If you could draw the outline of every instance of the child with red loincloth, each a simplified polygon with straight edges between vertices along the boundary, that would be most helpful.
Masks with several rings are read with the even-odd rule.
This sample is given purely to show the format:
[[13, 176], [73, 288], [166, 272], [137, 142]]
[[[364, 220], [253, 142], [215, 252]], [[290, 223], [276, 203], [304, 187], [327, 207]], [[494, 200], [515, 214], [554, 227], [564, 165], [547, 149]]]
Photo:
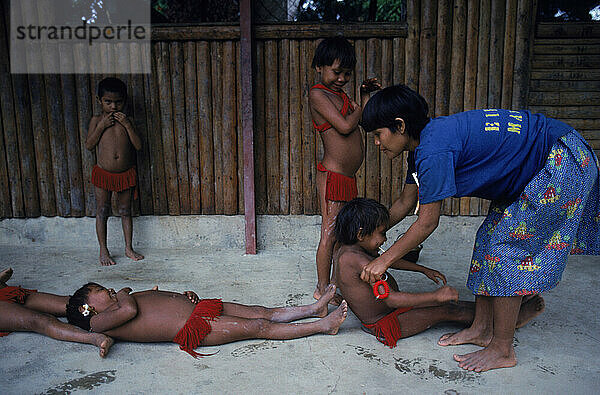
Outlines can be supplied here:
[[[368, 284], [360, 279], [360, 275], [364, 267], [378, 256], [379, 248], [386, 240], [385, 232], [388, 228], [390, 216], [388, 210], [381, 204], [371, 199], [357, 198], [347, 203], [338, 214], [335, 226], [335, 235], [341, 246], [334, 254], [334, 270], [339, 289], [351, 309], [362, 323], [366, 331], [376, 336], [379, 341], [391, 347], [395, 347], [397, 340], [417, 334], [441, 322], [456, 322], [467, 325], [472, 323], [475, 312], [474, 302], [458, 301], [458, 292], [454, 288], [447, 286], [445, 276], [439, 272], [403, 259], [397, 261], [391, 267], [395, 269], [420, 272], [438, 284], [442, 282], [443, 286], [432, 292], [411, 293], [399, 291], [398, 285], [390, 273], [385, 273], [385, 281], [372, 284]], [[519, 328], [544, 310], [544, 300], [539, 296], [534, 296], [523, 303], [517, 324]]]
[[[174, 342], [180, 344], [180, 348], [195, 357], [203, 355], [193, 351], [199, 346], [214, 346], [246, 339], [294, 339], [318, 333], [335, 335], [347, 314], [347, 305], [345, 301], [333, 312], [328, 315], [327, 305], [335, 294], [335, 285], [329, 286], [318, 301], [310, 305], [293, 307], [270, 308], [223, 302], [219, 299], [200, 299], [193, 291], [187, 291], [181, 294], [154, 289], [130, 294], [131, 288], [125, 288], [117, 292], [93, 283], [88, 283], [77, 291], [70, 299], [67, 308], [67, 317], [70, 323], [93, 332], [100, 332], [117, 339], [138, 342]], [[306, 323], [289, 323], [307, 317], [320, 317], [321, 319]]]
[[321, 82], [312, 87], [309, 94], [309, 105], [314, 126], [321, 138], [324, 150], [323, 159], [316, 164], [318, 172], [316, 180], [322, 219], [321, 234], [316, 256], [317, 276], [317, 285], [314, 295], [315, 300], [320, 298], [330, 281], [331, 261], [335, 240], [332, 230], [335, 221], [335, 217], [344, 203], [356, 197], [358, 193], [355, 176], [363, 161], [364, 155], [363, 135], [358, 127], [362, 112], [371, 92], [380, 89], [380, 85], [376, 79], [366, 80], [361, 86], [361, 106], [350, 100], [343, 88], [349, 80], [356, 62], [354, 49], [348, 41], [341, 37], [323, 39], [315, 51], [312, 66], [320, 75]]
[[76, 342], [95, 345], [99, 348], [101, 357], [106, 356], [114, 341], [109, 337], [103, 334], [86, 332], [75, 326], [60, 321], [56, 317], [65, 316], [67, 296], [61, 296], [13, 286], [7, 286], [6, 283], [14, 273], [10, 268], [0, 272], [0, 337], [6, 336], [12, 331], [29, 332], [34, 332], [45, 335], [57, 340]]
[[117, 194], [118, 211], [121, 218], [126, 247], [125, 256], [137, 261], [145, 257], [132, 249], [132, 239], [131, 194], [136, 191], [136, 175], [133, 149], [141, 150], [141, 139], [136, 133], [130, 119], [122, 112], [127, 96], [127, 89], [125, 84], [117, 78], [105, 78], [98, 85], [97, 99], [100, 103], [102, 110], [101, 114], [91, 118], [88, 133], [85, 143], [88, 150], [96, 149], [97, 162], [92, 171], [91, 181], [95, 188], [97, 210], [96, 215], [96, 231], [100, 249], [99, 260], [101, 265], [106, 266], [116, 264], [106, 246], [107, 222], [111, 209], [111, 196], [113, 192]]

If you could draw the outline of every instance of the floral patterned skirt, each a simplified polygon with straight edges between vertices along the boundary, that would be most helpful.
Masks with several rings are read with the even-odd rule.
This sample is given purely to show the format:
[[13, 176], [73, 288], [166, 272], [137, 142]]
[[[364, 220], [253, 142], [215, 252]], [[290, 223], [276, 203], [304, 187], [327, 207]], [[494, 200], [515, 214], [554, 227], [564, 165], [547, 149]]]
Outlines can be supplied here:
[[571, 131], [556, 142], [552, 148], [544, 167], [527, 185], [518, 199], [511, 202], [493, 201], [488, 214], [477, 233], [467, 286], [476, 295], [501, 296], [512, 296], [534, 294], [553, 288], [560, 280], [570, 254], [600, 255], [600, 187], [598, 159], [583, 138], [575, 131]]

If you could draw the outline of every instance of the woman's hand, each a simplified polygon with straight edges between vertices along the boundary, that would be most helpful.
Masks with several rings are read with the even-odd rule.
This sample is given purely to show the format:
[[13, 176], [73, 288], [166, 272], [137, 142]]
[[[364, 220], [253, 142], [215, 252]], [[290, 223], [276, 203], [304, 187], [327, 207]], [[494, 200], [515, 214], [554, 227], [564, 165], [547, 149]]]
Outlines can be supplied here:
[[377, 282], [386, 271], [390, 265], [386, 262], [384, 258], [380, 256], [372, 261], [364, 267], [361, 273], [361, 280], [371, 284]]
[[424, 268], [423, 273], [426, 276], [437, 284], [440, 284], [440, 279], [445, 286], [447, 283], [445, 276], [441, 273], [439, 271], [427, 268]]

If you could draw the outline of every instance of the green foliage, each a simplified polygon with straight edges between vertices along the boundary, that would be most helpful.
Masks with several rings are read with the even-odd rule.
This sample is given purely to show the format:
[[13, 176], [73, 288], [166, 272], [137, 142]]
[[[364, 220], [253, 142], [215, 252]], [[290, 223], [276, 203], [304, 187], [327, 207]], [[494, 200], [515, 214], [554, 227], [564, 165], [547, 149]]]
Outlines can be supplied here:
[[345, 0], [341, 1], [335, 0], [299, 0], [296, 18], [297, 21], [351, 22], [363, 22], [367, 21], [388, 22], [394, 22], [405, 20], [406, 8], [405, 0]]

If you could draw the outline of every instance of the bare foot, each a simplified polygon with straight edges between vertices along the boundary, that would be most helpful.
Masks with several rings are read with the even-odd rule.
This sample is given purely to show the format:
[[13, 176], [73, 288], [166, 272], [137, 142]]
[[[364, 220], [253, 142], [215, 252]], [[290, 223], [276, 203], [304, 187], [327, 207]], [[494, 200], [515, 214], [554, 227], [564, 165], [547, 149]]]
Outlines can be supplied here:
[[334, 335], [338, 333], [339, 328], [346, 318], [348, 310], [347, 302], [343, 299], [338, 308], [330, 314], [324, 318], [320, 320], [324, 326], [324, 330], [322, 332], [326, 334]]
[[116, 263], [110, 255], [109, 251], [106, 249], [101, 249], [99, 259], [101, 265], [104, 266], [108, 266], [115, 265]]
[[316, 301], [318, 302], [313, 303], [315, 310], [314, 316], [322, 318], [327, 316], [328, 312], [328, 304], [331, 299], [335, 297], [336, 286], [333, 284], [329, 284], [325, 290], [324, 294]]
[[[313, 298], [319, 300], [321, 299], [323, 295], [327, 292], [327, 288], [322, 289], [317, 286], [313, 294]], [[334, 296], [329, 300], [329, 304], [337, 306], [339, 306], [341, 302], [344, 299], [338, 294], [334, 294]]]
[[94, 340], [95, 345], [99, 348], [99, 351], [100, 357], [104, 358], [108, 353], [110, 348], [114, 343], [114, 341], [112, 338], [100, 333], [96, 333], [98, 334], [95, 334], [95, 342]]
[[493, 369], [512, 367], [517, 364], [516, 356], [512, 344], [507, 348], [493, 345], [491, 342], [490, 345], [482, 350], [467, 354], [461, 355], [454, 354], [454, 359], [459, 363], [459, 367], [469, 371], [482, 372]]
[[6, 285], [5, 283], [10, 279], [13, 273], [13, 269], [11, 267], [0, 272], [0, 285]]
[[533, 297], [529, 298], [525, 301], [521, 305], [516, 325], [516, 328], [521, 328], [534, 318], [539, 315], [544, 311], [545, 307], [545, 302], [543, 298], [539, 295], [534, 295]]
[[126, 249], [125, 254], [126, 256], [135, 261], [138, 261], [144, 259], [144, 256], [136, 252], [132, 249]]
[[492, 338], [492, 332], [490, 331], [480, 330], [470, 327], [456, 333], [449, 333], [442, 335], [438, 341], [438, 345], [442, 346], [446, 346], [466, 344], [474, 344], [482, 347], [486, 347], [490, 342]]

